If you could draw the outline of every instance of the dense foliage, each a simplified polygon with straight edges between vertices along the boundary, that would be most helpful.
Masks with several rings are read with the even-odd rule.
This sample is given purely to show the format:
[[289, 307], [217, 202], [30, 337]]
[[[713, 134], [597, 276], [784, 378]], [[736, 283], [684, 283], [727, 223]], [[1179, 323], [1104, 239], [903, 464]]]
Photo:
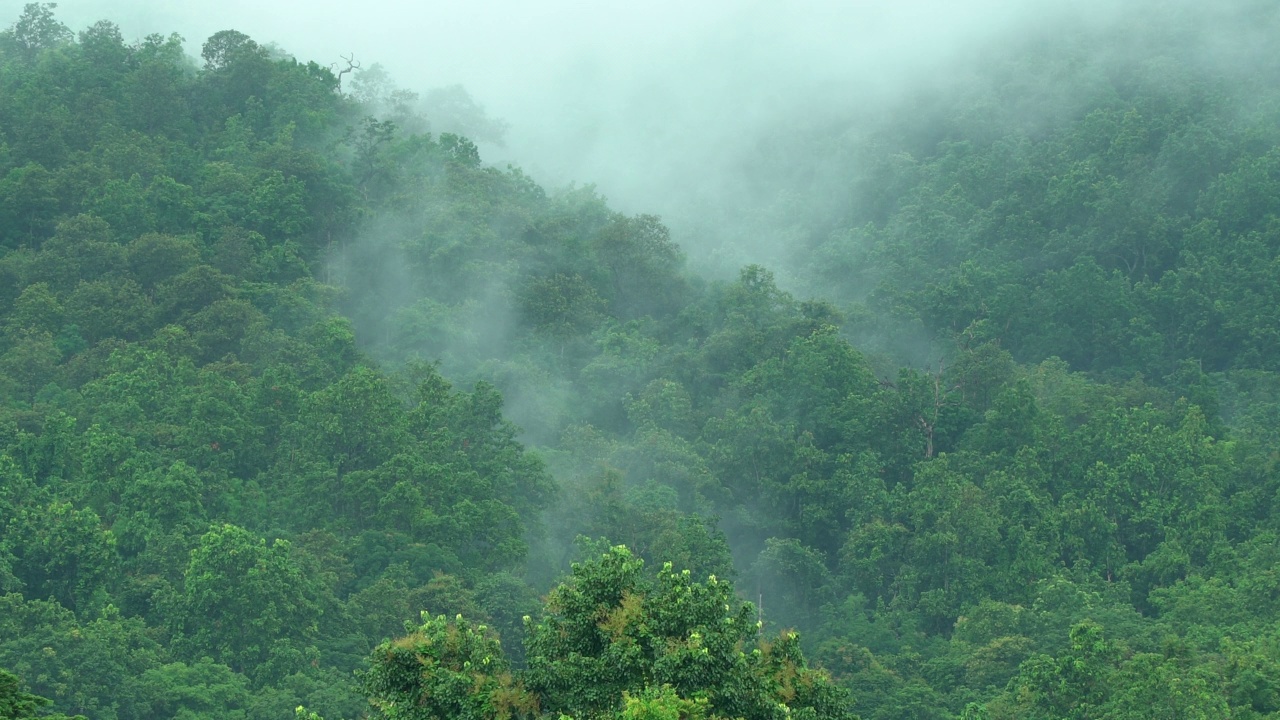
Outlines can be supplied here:
[[[47, 696], [57, 712], [100, 718], [278, 717], [301, 705], [326, 717], [428, 717], [829, 718], [1280, 718], [1280, 584], [1276, 291], [1278, 66], [1265, 41], [1280, 32], [1280, 10], [1244, 1], [1113, 25], [1086, 24], [1008, 44], [964, 69], [970, 75], [848, 127], [824, 123], [763, 146], [758, 168], [788, 189], [753, 222], [798, 241], [778, 279], [756, 264], [726, 283], [700, 280], [658, 218], [617, 214], [589, 188], [548, 193], [517, 169], [488, 167], [465, 135], [501, 132], [462, 96], [447, 119], [371, 70], [344, 88], [329, 68], [297, 61], [232, 30], [215, 34], [192, 61], [175, 35], [129, 43], [106, 21], [73, 35], [45, 5], [32, 4], [0, 38], [0, 669], [0, 701], [30, 716]], [[1227, 47], [1208, 41], [1205, 27], [1237, 39]]]
[[0, 528], [0, 662], [65, 711], [97, 717], [280, 717], [302, 702], [334, 716], [358, 716], [364, 704], [351, 675], [373, 647], [427, 607], [519, 616], [530, 609], [530, 593], [515, 577], [553, 485], [540, 460], [520, 447], [491, 385], [455, 391], [431, 365], [416, 366], [394, 376], [378, 370], [357, 348], [352, 326], [331, 312], [333, 290], [314, 279], [329, 244], [354, 233], [360, 216], [360, 161], [359, 111], [327, 69], [276, 55], [236, 32], [218, 33], [206, 43], [203, 68], [186, 58], [176, 35], [126, 44], [114, 26], [100, 22], [73, 39], [43, 5], [32, 5], [0, 41], [0, 314]]
[[711, 575], [705, 584], [692, 581], [689, 572], [676, 573], [668, 562], [652, 581], [643, 574], [644, 562], [619, 545], [591, 563], [574, 564], [571, 577], [550, 592], [546, 616], [536, 624], [527, 616], [527, 670], [513, 675], [498, 644], [482, 625], [474, 626], [459, 615], [455, 623], [429, 614], [416, 632], [378, 648], [364, 681], [374, 707], [386, 718], [472, 718], [538, 717], [541, 712], [584, 718], [698, 717], [705, 718], [848, 720], [851, 716], [845, 696], [824, 674], [806, 668], [794, 631], [768, 643], [760, 637], [752, 606], [735, 598], [731, 584]]

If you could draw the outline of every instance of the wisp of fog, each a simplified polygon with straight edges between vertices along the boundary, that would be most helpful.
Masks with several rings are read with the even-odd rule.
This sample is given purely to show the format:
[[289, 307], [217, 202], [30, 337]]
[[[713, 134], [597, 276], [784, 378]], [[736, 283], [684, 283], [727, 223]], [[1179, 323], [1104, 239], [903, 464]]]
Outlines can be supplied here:
[[[909, 2], [711, 2], [582, 3], [558, 0], [536, 3], [493, 0], [408, 6], [383, 0], [354, 4], [323, 0], [308, 2], [194, 2], [65, 0], [58, 13], [74, 30], [110, 16], [129, 38], [180, 29], [193, 56], [206, 36], [230, 27], [306, 60], [329, 64], [351, 55], [366, 69], [379, 63], [397, 86], [415, 92], [461, 84], [490, 114], [509, 123], [504, 144], [481, 144], [487, 162], [518, 164], [545, 186], [592, 183], [618, 210], [661, 214], [695, 263], [731, 274], [745, 262], [777, 260], [787, 239], [740, 226], [763, 192], [774, 193], [766, 178], [752, 178], [743, 166], [768, 138], [889, 103], [904, 90], [946, 74], [948, 67], [1027, 27], [1051, 27], [1063, 17], [1084, 15], [1082, 4], [1048, 0], [913, 0]], [[1115, 12], [1108, 3], [1086, 12], [1103, 21]], [[720, 217], [719, 229], [706, 221]]]

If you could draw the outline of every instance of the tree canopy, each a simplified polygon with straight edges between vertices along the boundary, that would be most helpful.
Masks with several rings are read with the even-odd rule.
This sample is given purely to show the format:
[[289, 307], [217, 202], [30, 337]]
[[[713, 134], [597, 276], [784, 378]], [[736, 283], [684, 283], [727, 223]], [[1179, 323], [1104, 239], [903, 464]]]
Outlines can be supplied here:
[[955, 71], [967, 80], [910, 90], [878, 112], [787, 127], [749, 164], [764, 193], [741, 218], [714, 221], [788, 239], [784, 259], [719, 278], [703, 275], [685, 238], [653, 215], [619, 213], [589, 186], [547, 191], [519, 168], [488, 165], [479, 149], [505, 128], [456, 87], [414, 95], [372, 66], [349, 79], [233, 29], [215, 33], [192, 59], [177, 34], [129, 40], [107, 20], [73, 32], [47, 3], [29, 4], [0, 34], [0, 716], [104, 718], [553, 718], [657, 720], [1132, 718], [1280, 718], [1278, 362], [1275, 308], [1280, 77], [1271, 47], [1280, 11], [1260, 0], [1166, 11], [1144, 0], [1117, 12], [1130, 22], [1085, 24], [1004, 43]]

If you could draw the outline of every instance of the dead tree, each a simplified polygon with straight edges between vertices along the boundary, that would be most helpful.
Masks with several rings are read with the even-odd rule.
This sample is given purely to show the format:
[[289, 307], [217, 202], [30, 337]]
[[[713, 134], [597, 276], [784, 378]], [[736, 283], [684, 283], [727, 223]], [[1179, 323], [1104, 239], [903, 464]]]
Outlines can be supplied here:
[[339, 64], [334, 62], [330, 67], [331, 71], [335, 73], [338, 91], [341, 92], [342, 79], [345, 75], [361, 69], [361, 63], [354, 58], [354, 52], [349, 55], [340, 56], [347, 66], [345, 69], [338, 70]]

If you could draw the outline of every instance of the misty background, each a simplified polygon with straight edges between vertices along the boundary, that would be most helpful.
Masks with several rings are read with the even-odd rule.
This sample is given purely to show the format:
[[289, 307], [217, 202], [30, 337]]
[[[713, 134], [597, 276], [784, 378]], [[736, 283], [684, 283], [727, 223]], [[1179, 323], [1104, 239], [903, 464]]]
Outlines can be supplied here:
[[110, 16], [129, 38], [181, 28], [189, 53], [198, 57], [202, 41], [218, 30], [235, 29], [305, 60], [342, 65], [342, 57], [353, 55], [366, 71], [380, 63], [394, 85], [417, 94], [461, 84], [490, 116], [508, 124], [504, 143], [481, 142], [482, 158], [495, 165], [516, 164], [547, 188], [590, 183], [620, 212], [660, 214], [699, 271], [726, 278], [751, 261], [778, 266], [786, 285], [786, 250], [797, 230], [775, 216], [797, 210], [783, 197], [791, 180], [776, 177], [758, 161], [790, 137], [882, 113], [909, 92], [954, 84], [972, 60], [1015, 37], [1057, 30], [1081, 22], [1113, 22], [1122, 4], [1011, 0], [915, 0], [911, 2], [656, 2], [640, 3], [520, 2], [426, 3], [413, 7], [391, 2], [195, 2], [69, 0], [59, 3], [58, 15], [75, 30]]
[[[344, 79], [344, 90], [383, 99], [395, 88], [415, 94], [435, 132], [457, 131], [475, 140], [486, 164], [518, 167], [551, 192], [591, 186], [615, 211], [659, 215], [696, 274], [713, 279], [730, 280], [746, 265], [758, 262], [773, 271], [779, 286], [801, 297], [832, 299], [846, 311], [845, 331], [887, 371], [898, 363], [934, 367], [944, 351], [918, 322], [891, 317], [866, 323], [860, 303], [883, 282], [878, 263], [864, 259], [862, 225], [891, 189], [878, 186], [887, 165], [929, 155], [947, 135], [975, 139], [1053, 128], [1093, 101], [1082, 88], [1105, 87], [1106, 65], [1146, 60], [1153, 48], [1199, 53], [1226, 72], [1249, 72], [1251, 54], [1268, 51], [1266, 26], [1250, 27], [1247, 2], [1220, 9], [1187, 2], [1084, 3], [1049, 0], [769, 3], [765, 2], [645, 3], [502, 2], [440, 3], [408, 8], [396, 3], [168, 3], [144, 0], [121, 6], [99, 0], [67, 0], [57, 12], [74, 30], [111, 16], [128, 38], [180, 28], [193, 58], [208, 35], [233, 28], [288, 54], [342, 70], [352, 56], [362, 67]], [[400, 249], [406, 227], [371, 227], [360, 243], [331, 258], [340, 277], [357, 261], [377, 283], [348, 290], [366, 306], [363, 313], [348, 307], [365, 342], [404, 346], [383, 358], [438, 360], [455, 380], [489, 379], [502, 388], [509, 417], [542, 443], [558, 436], [566, 416], [567, 386], [493, 362], [507, 355], [513, 292], [497, 258], [474, 303], [426, 312], [473, 330], [474, 337], [429, 340], [393, 337], [418, 294]], [[1061, 48], [1062, 67], [1038, 68], [1039, 82], [1024, 88], [1025, 76], [1002, 65], [1028, 49], [1049, 44]], [[1164, 27], [1197, 33], [1167, 42]]]

